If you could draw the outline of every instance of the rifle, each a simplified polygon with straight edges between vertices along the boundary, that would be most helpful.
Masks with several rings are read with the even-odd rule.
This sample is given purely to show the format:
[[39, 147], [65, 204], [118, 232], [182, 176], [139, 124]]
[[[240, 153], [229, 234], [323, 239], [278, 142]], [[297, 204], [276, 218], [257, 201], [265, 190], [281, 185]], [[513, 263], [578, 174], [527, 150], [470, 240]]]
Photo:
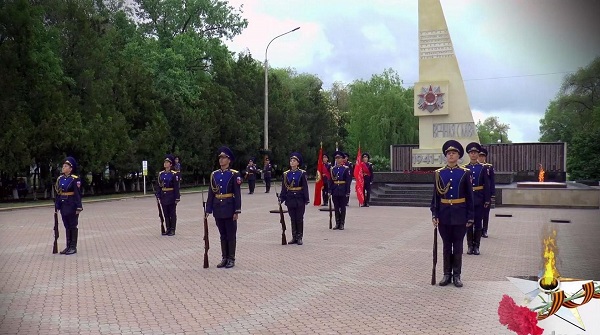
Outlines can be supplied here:
[[287, 241], [285, 233], [286, 229], [286, 226], [284, 213], [283, 211], [281, 202], [279, 197], [279, 193], [277, 193], [276, 189], [276, 185], [275, 188], [276, 193], [275, 194], [277, 198], [279, 209], [280, 217], [280, 221], [282, 228], [282, 245], [287, 245]]
[[[162, 206], [161, 205], [160, 200], [158, 197], [156, 198], [157, 204], [159, 217], [161, 222], [161, 233], [162, 235], [166, 235], [166, 232], [164, 224], [164, 218], [162, 210]], [[152, 184], [152, 188], [154, 194], [155, 193], [154, 184]]]
[[59, 237], [58, 218], [58, 215], [56, 210], [55, 209], [54, 216], [54, 240], [52, 253], [54, 254], [58, 253], [58, 246], [57, 242]]
[[328, 194], [328, 198], [329, 212], [329, 229], [332, 229], [332, 205], [331, 194]]
[[437, 240], [438, 242], [437, 235], [437, 225], [434, 229], [434, 235], [433, 254], [433, 265], [432, 272], [431, 285], [435, 285], [436, 283], [436, 274], [437, 254]]
[[204, 194], [203, 190], [201, 191], [202, 195], [203, 214], [204, 220], [203, 218], [204, 230], [204, 238], [203, 236], [204, 244], [204, 253], [203, 268], [208, 268], [209, 266], [208, 256], [209, 244], [208, 222], [207, 218], [206, 207], [206, 203], [204, 198]]

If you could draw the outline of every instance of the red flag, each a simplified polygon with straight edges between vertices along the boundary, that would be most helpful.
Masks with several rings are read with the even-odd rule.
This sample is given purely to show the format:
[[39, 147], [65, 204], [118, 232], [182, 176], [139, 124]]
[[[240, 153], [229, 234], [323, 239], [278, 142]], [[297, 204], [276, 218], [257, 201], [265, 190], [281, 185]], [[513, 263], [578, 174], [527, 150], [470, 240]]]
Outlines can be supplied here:
[[362, 157], [361, 150], [359, 144], [356, 161], [353, 172], [355, 180], [356, 180], [355, 189], [360, 206], [363, 205], [365, 200], [364, 189], [364, 176], [362, 170]]
[[313, 201], [314, 206], [319, 206], [321, 205], [322, 197], [322, 190], [324, 185], [323, 176], [321, 171], [323, 167], [323, 151], [322, 144], [319, 152], [317, 169], [316, 180], [315, 190], [314, 203]]

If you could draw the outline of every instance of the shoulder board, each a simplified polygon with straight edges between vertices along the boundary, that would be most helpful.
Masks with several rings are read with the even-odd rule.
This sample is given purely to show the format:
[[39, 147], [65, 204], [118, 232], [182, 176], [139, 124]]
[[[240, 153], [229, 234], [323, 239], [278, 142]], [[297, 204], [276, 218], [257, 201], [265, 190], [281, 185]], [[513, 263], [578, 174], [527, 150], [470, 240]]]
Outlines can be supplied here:
[[232, 169], [229, 170], [233, 172], [231, 173], [239, 173], [239, 171]]
[[439, 172], [445, 169], [447, 167], [443, 167], [436, 169], [435, 172]]
[[166, 170], [162, 170], [162, 171], [159, 172], [161, 173], [166, 172]]
[[299, 169], [302, 173], [306, 173], [306, 170], [300, 169]]
[[289, 169], [285, 171], [284, 170], [283, 174], [287, 174], [290, 170]]
[[75, 179], [80, 178], [76, 175], [70, 175]]
[[461, 166], [459, 165], [460, 168], [465, 171], [469, 171], [471, 170], [465, 167], [466, 166]]
[[490, 163], [485, 163], [487, 166], [492, 167], [494, 166]]

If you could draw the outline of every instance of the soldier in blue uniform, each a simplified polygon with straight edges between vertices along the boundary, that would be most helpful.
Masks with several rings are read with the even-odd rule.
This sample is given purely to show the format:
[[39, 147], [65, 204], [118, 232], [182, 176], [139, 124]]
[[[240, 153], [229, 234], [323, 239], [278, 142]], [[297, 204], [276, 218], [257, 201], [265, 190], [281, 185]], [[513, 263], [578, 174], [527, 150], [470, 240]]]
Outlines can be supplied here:
[[66, 248], [59, 253], [69, 255], [77, 253], [78, 227], [78, 220], [79, 214], [83, 209], [80, 190], [81, 186], [81, 179], [74, 174], [77, 169], [77, 161], [72, 157], [67, 157], [63, 163], [62, 168], [62, 174], [57, 179], [55, 186], [56, 195], [55, 202], [55, 210], [60, 211], [65, 229], [66, 243]]
[[[343, 159], [343, 163], [349, 170], [350, 177], [350, 181], [348, 187], [351, 191], [351, 186], [353, 178], [354, 166], [349, 160], [350, 155], [346, 152], [343, 152], [344, 157]], [[346, 202], [345, 206], [349, 206], [349, 201], [350, 197], [348, 196], [346, 200]]]
[[286, 205], [288, 209], [288, 213], [290, 217], [292, 233], [292, 240], [287, 244], [294, 244], [303, 245], [303, 234], [305, 207], [309, 202], [309, 192], [306, 171], [298, 168], [302, 165], [302, 155], [298, 152], [294, 152], [290, 154], [290, 169], [284, 172], [280, 197], [280, 201]]
[[490, 191], [491, 195], [490, 202], [490, 206], [484, 207], [482, 238], [488, 238], [489, 217], [491, 206], [491, 201], [495, 196], [495, 172], [491, 163], [487, 163], [488, 150], [484, 148], [482, 148], [479, 154], [479, 162], [483, 164], [485, 168], [486, 166], [490, 187]]
[[445, 286], [453, 281], [456, 287], [462, 287], [461, 274], [464, 237], [467, 229], [473, 225], [474, 213], [473, 192], [471, 182], [471, 171], [458, 165], [458, 159], [463, 156], [464, 150], [461, 144], [454, 140], [449, 140], [442, 145], [442, 150], [447, 160], [447, 165], [435, 171], [435, 182], [431, 204], [432, 219], [433, 225], [437, 226], [443, 242], [443, 266], [444, 276], [438, 285]]
[[212, 213], [219, 231], [221, 244], [222, 260], [217, 266], [217, 268], [231, 268], [235, 266], [237, 222], [238, 216], [241, 212], [241, 195], [240, 186], [242, 182], [242, 178], [237, 170], [230, 169], [230, 165], [234, 160], [234, 156], [231, 150], [227, 147], [223, 146], [218, 150], [219, 164], [220, 168], [211, 173], [210, 184], [206, 206], [206, 212], [207, 216]]
[[250, 158], [250, 159], [246, 169], [246, 177], [248, 182], [249, 188], [249, 193], [247, 194], [253, 194], [255, 189], [256, 178], [257, 168], [255, 162], [254, 164], [255, 159], [254, 157]]
[[262, 171], [266, 189], [265, 193], [269, 193], [270, 192], [272, 173], [272, 165], [271, 165], [269, 157], [265, 157], [265, 162], [264, 167]]
[[163, 164], [164, 170], [159, 173], [158, 178], [158, 188], [155, 195], [160, 201], [162, 208], [166, 226], [166, 230], [164, 235], [173, 236], [175, 235], [177, 219], [176, 211], [176, 207], [180, 199], [180, 184], [179, 173], [173, 170], [172, 167], [175, 160], [172, 155], [166, 155]]
[[335, 164], [331, 169], [331, 178], [329, 182], [329, 189], [331, 193], [335, 216], [336, 224], [333, 229], [338, 230], [344, 230], [346, 212], [346, 208], [350, 194], [350, 189], [351, 175], [350, 170], [344, 163], [344, 153], [339, 151], [334, 152]]
[[329, 183], [329, 181], [331, 178], [330, 171], [331, 173], [331, 163], [329, 163], [329, 157], [327, 153], [323, 153], [322, 159], [323, 163], [323, 166], [319, 168], [322, 173], [321, 174], [321, 178], [323, 179], [322, 198], [322, 206], [328, 206]]
[[362, 158], [361, 173], [363, 173], [364, 181], [363, 189], [363, 193], [365, 197], [364, 203], [361, 207], [369, 207], [370, 198], [371, 194], [371, 187], [373, 180], [373, 164], [369, 161], [370, 157], [369, 153], [363, 153], [361, 157]]
[[489, 207], [491, 194], [490, 189], [489, 178], [486, 167], [478, 161], [479, 156], [479, 152], [481, 152], [481, 147], [477, 142], [472, 142], [467, 145], [467, 151], [469, 155], [470, 161], [465, 167], [471, 171], [472, 179], [472, 185], [474, 196], [474, 225], [467, 230], [467, 239], [468, 249], [467, 254], [480, 255], [480, 243], [483, 229], [482, 222], [485, 209]]

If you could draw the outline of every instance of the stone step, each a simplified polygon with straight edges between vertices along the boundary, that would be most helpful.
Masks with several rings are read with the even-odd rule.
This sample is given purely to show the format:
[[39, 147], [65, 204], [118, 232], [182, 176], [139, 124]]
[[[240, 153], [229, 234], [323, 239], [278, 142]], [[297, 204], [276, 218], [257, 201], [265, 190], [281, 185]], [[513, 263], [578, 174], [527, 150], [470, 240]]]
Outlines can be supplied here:
[[424, 194], [408, 195], [404, 194], [402, 195], [394, 194], [377, 194], [376, 196], [374, 192], [371, 199], [398, 199], [427, 201], [431, 201], [432, 196], [429, 194]]
[[406, 195], [416, 195], [427, 194], [431, 195], [433, 191], [433, 189], [423, 190], [393, 190], [382, 188], [380, 188], [376, 190], [372, 190], [374, 194], [376, 191], [380, 194], [387, 194]]
[[394, 190], [432, 190], [433, 186], [432, 184], [385, 184], [379, 188], [383, 187], [387, 189]]
[[414, 203], [399, 201], [382, 202], [373, 200], [371, 200], [370, 205], [371, 206], [389, 206], [410, 207], [430, 207], [430, 203], [424, 203], [414, 202]]

